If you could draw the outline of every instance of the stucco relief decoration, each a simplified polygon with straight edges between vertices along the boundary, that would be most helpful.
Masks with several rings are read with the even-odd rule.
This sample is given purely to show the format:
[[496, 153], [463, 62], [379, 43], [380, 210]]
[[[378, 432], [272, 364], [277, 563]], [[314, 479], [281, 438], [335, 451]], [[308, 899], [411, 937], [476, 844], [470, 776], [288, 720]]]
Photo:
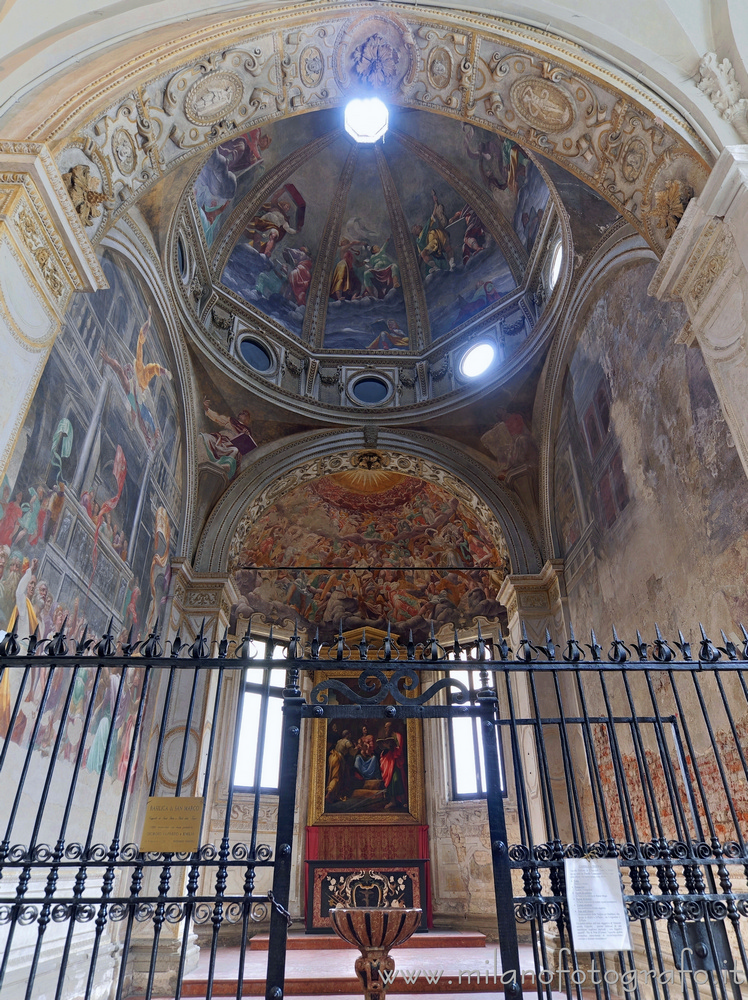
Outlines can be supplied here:
[[236, 74], [224, 71], [210, 74], [192, 85], [185, 98], [184, 107], [185, 114], [190, 121], [198, 125], [211, 124], [221, 120], [235, 110], [242, 100], [244, 91], [242, 82]]
[[531, 79], [515, 81], [510, 90], [512, 105], [517, 115], [529, 125], [540, 131], [554, 133], [564, 131], [574, 122], [574, 111], [571, 101], [561, 88], [547, 80]]
[[31, 213], [26, 207], [21, 207], [16, 218], [16, 224], [26, 247], [34, 259], [49, 289], [58, 300], [66, 289], [50, 249]]
[[278, 89], [278, 71], [274, 36], [262, 35], [253, 39], [246, 46], [217, 53], [173, 75], [164, 85], [152, 84], [148, 96], [154, 105], [160, 104], [164, 114], [171, 120], [166, 131], [173, 144], [181, 149], [199, 146], [230, 133], [249, 118], [260, 116], [265, 112], [276, 114], [286, 105]]
[[375, 89], [390, 85], [396, 77], [400, 58], [399, 52], [378, 33], [374, 33], [361, 44], [355, 48], [352, 54], [352, 64], [354, 72], [360, 81]]
[[452, 75], [452, 59], [447, 49], [442, 46], [438, 46], [431, 51], [428, 62], [427, 71], [430, 84], [437, 90], [445, 89], [449, 85]]
[[125, 129], [121, 127], [115, 130], [112, 136], [111, 145], [113, 157], [119, 169], [125, 175], [131, 175], [136, 167], [137, 157], [135, 142], [131, 134]]
[[344, 90], [361, 87], [367, 90], [393, 90], [406, 87], [415, 79], [418, 63], [413, 36], [409, 27], [400, 19], [382, 14], [373, 16], [367, 15], [346, 23], [338, 33], [335, 45], [335, 74], [338, 85]]
[[101, 215], [101, 204], [107, 200], [105, 194], [99, 190], [100, 180], [96, 177], [91, 175], [90, 166], [83, 164], [78, 164], [62, 175], [65, 185], [74, 207], [83, 225], [88, 227], [94, 224], [94, 220]]
[[[233, 48], [224, 46], [175, 71], [155, 77], [135, 91], [121, 96], [102, 115], [81, 124], [69, 146], [63, 146], [55, 159], [67, 169], [64, 153], [74, 147], [89, 149], [91, 161], [102, 165], [106, 190], [119, 198], [106, 221], [109, 225], [144, 190], [180, 161], [184, 150], [201, 149], [245, 128], [250, 120], [254, 127], [316, 103], [337, 102], [356, 87], [388, 91], [409, 106], [436, 107], [458, 118], [501, 130], [502, 134], [569, 167], [623, 212], [661, 253], [668, 244], [663, 230], [647, 218], [654, 194], [676, 179], [689, 183], [697, 195], [707, 175], [706, 150], [676, 113], [666, 106], [646, 108], [616, 89], [616, 83], [552, 60], [547, 52], [520, 50], [500, 26], [454, 23], [447, 17], [414, 12], [402, 17], [369, 8], [352, 12], [332, 8], [327, 20], [310, 22], [308, 13], [289, 13], [280, 25], [247, 33]], [[709, 55], [702, 66], [702, 87], [720, 111], [739, 124], [744, 105], [728, 63]], [[78, 110], [68, 103], [56, 112], [48, 134], [54, 141]]]
[[625, 180], [630, 183], [635, 183], [639, 178], [646, 164], [648, 156], [646, 147], [643, 141], [636, 137], [632, 137], [627, 141], [623, 147], [621, 155], [621, 172]]
[[691, 186], [680, 180], [672, 180], [664, 189], [655, 192], [653, 204], [650, 214], [654, 219], [658, 229], [665, 229], [665, 239], [670, 239], [674, 233], [694, 193]]
[[742, 97], [742, 89], [735, 76], [735, 72], [730, 60], [726, 58], [720, 62], [715, 52], [707, 52], [699, 65], [700, 79], [698, 85], [699, 89], [706, 94], [722, 118], [731, 123], [744, 141], [748, 143], [748, 98]]
[[733, 245], [733, 240], [729, 230], [723, 227], [720, 236], [717, 240], [693, 279], [687, 293], [688, 298], [696, 309], [700, 308], [718, 278], [729, 264]]
[[319, 48], [314, 45], [307, 45], [302, 52], [299, 61], [299, 72], [301, 81], [305, 87], [312, 89], [318, 86], [322, 79], [325, 67], [325, 63], [324, 58]]

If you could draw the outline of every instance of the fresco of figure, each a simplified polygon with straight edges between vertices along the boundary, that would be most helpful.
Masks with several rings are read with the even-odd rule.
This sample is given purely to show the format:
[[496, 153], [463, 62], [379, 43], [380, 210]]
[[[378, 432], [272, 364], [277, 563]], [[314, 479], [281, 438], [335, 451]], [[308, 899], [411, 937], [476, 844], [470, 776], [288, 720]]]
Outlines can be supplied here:
[[369, 297], [379, 299], [383, 298], [391, 289], [400, 287], [400, 269], [395, 257], [390, 254], [391, 235], [381, 247], [377, 245], [372, 246], [371, 255], [365, 261], [365, 266], [363, 271], [361, 297]]
[[102, 344], [100, 351], [102, 361], [115, 372], [128, 399], [133, 419], [138, 425], [151, 449], [155, 447], [160, 435], [153, 416], [154, 406], [150, 389], [150, 384], [155, 377], [163, 377], [172, 380], [172, 374], [158, 363], [145, 363], [144, 358], [144, 347], [151, 325], [151, 310], [149, 306], [147, 318], [140, 329], [137, 341], [136, 354], [132, 363], [128, 362], [123, 365], [109, 355]]
[[337, 300], [349, 300], [360, 298], [364, 266], [363, 261], [363, 254], [367, 245], [364, 241], [341, 236], [339, 243], [339, 260], [332, 274], [330, 289], [330, 298]]
[[247, 226], [246, 233], [251, 246], [269, 259], [273, 250], [286, 234], [293, 235], [298, 231], [291, 227], [290, 221], [292, 208], [290, 200], [279, 198], [267, 203], [262, 206], [261, 214], [256, 215]]
[[454, 253], [447, 230], [449, 225], [443, 204], [439, 202], [436, 192], [433, 188], [431, 192], [433, 204], [431, 214], [422, 227], [414, 224], [412, 231], [419, 255], [425, 266], [426, 275], [442, 270], [455, 270]]
[[207, 241], [211, 243], [222, 218], [236, 197], [239, 177], [251, 169], [255, 175], [263, 166], [263, 155], [270, 145], [271, 137], [262, 134], [262, 129], [258, 127], [243, 135], [233, 137], [219, 144], [205, 164], [195, 183], [194, 193]]
[[225, 414], [220, 414], [213, 410], [211, 401], [206, 397], [203, 401], [204, 412], [208, 420], [220, 427], [221, 431], [203, 432], [198, 436], [202, 446], [199, 452], [200, 460], [213, 464], [224, 470], [229, 479], [234, 477], [241, 463], [242, 457], [258, 447], [251, 433], [251, 413], [245, 410], [236, 417]]
[[466, 228], [463, 236], [462, 261], [464, 266], [473, 256], [485, 248], [487, 234], [476, 212], [469, 204], [465, 204], [462, 209], [453, 214], [450, 220], [450, 225], [458, 221], [464, 221]]

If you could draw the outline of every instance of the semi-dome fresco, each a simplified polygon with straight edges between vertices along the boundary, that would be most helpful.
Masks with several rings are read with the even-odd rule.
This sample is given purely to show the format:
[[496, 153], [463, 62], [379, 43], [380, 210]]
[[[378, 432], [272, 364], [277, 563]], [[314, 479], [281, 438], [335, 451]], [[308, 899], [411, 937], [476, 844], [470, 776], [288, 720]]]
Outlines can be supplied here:
[[530, 292], [518, 295], [551, 193], [539, 169], [519, 145], [480, 128], [439, 116], [436, 131], [432, 113], [399, 109], [393, 112], [384, 142], [360, 146], [342, 131], [340, 110], [322, 111], [254, 129], [220, 143], [208, 157], [194, 184], [193, 193], [216, 281], [312, 349], [416, 352], [488, 312], [512, 304], [502, 315], [503, 329], [521, 342], [537, 319], [538, 305]]
[[498, 529], [489, 531], [465, 502], [425, 479], [382, 468], [355, 468], [322, 477], [294, 488], [259, 516], [244, 535], [235, 537], [229, 568], [242, 597], [233, 614], [243, 618], [259, 613], [269, 621], [282, 622], [294, 617], [301, 628], [319, 628], [321, 638], [328, 639], [342, 626], [344, 630], [366, 626], [386, 628], [388, 621], [404, 640], [411, 629], [416, 642], [426, 639], [431, 624], [463, 626], [480, 616], [495, 620], [503, 612], [494, 597], [510, 568], [506, 542]]

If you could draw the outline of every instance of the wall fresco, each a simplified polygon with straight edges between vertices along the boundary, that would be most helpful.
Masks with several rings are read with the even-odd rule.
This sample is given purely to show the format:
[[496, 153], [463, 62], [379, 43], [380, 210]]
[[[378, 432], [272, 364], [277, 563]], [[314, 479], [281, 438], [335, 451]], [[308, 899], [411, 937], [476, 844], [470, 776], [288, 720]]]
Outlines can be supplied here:
[[348, 141], [342, 138], [316, 157], [310, 157], [301, 168], [291, 173], [264, 203], [250, 211], [244, 221], [242, 233], [221, 275], [221, 282], [297, 335], [301, 333], [310, 283], [329, 209], [349, 147]]
[[270, 620], [296, 619], [302, 627], [319, 626], [321, 635], [328, 637], [342, 625], [345, 630], [367, 625], [386, 629], [388, 618], [402, 637], [411, 629], [417, 642], [428, 636], [429, 623], [467, 625], [478, 615], [496, 619], [502, 612], [494, 597], [509, 567], [504, 539], [493, 539], [462, 502], [431, 483], [395, 472], [363, 469], [326, 476], [295, 488], [264, 513], [256, 522], [229, 565], [242, 599], [232, 613], [243, 618], [260, 611]]
[[[149, 575], [153, 556], [163, 557], [164, 540], [171, 550], [180, 532], [183, 463], [180, 413], [165, 328], [137, 274], [113, 255], [106, 254], [102, 261], [111, 289], [76, 299], [47, 365], [1, 489], [0, 544], [9, 548], [2, 584], [2, 616], [6, 625], [16, 601], [11, 583], [20, 569], [36, 559], [37, 591], [49, 577], [47, 596], [80, 624], [86, 619], [94, 628], [104, 627], [110, 607], [121, 619], [142, 627], [154, 617], [161, 599], [140, 582]], [[51, 629], [50, 613], [38, 591], [33, 598], [47, 634]]]
[[[170, 580], [170, 561], [180, 537], [182, 516], [184, 463], [181, 413], [174, 378], [175, 365], [163, 320], [141, 278], [118, 256], [108, 251], [101, 261], [111, 288], [92, 295], [76, 297], [47, 364], [0, 491], [0, 615], [2, 628], [14, 630], [22, 641], [36, 629], [38, 638], [50, 638], [63, 627], [73, 640], [80, 640], [84, 630], [101, 635], [113, 614], [115, 635], [144, 635], [164, 608]], [[27, 740], [26, 709], [35, 704], [45, 683], [46, 671], [39, 670], [28, 685], [11, 739]], [[115, 722], [113, 697], [104, 682], [89, 738], [103, 740], [103, 718], [125, 730], [125, 721]], [[0, 736], [8, 719], [13, 695], [7, 675], [0, 685]], [[55, 676], [46, 706], [50, 712], [64, 695]], [[108, 766], [118, 770], [116, 745]], [[92, 770], [97, 759], [95, 751], [90, 758]]]
[[400, 264], [393, 237], [394, 224], [386, 201], [373, 147], [362, 146], [357, 153], [355, 169], [347, 197], [336, 257], [329, 278], [327, 314], [323, 346], [328, 348], [361, 350], [372, 349], [408, 349], [409, 337]]
[[571, 619], [594, 622], [597, 629], [646, 627], [655, 621], [673, 637], [680, 626], [689, 639], [696, 639], [700, 620], [718, 636], [720, 626], [738, 631], [739, 622], [748, 618], [748, 607], [742, 583], [748, 570], [748, 534], [745, 523], [745, 476], [700, 351], [675, 342], [686, 317], [681, 306], [657, 302], [645, 294], [655, 265], [647, 264], [618, 272], [583, 318], [578, 343], [566, 376], [562, 413], [555, 441], [557, 531], [567, 567]]

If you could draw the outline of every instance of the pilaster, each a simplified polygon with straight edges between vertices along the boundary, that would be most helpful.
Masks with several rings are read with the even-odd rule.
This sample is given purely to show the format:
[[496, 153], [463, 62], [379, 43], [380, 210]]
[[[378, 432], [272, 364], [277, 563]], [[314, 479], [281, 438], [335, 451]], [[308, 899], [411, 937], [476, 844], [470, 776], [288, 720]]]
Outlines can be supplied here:
[[0, 368], [0, 479], [5, 472], [15, 443], [72, 295], [75, 291], [94, 291], [108, 286], [93, 247], [69, 198], [62, 177], [44, 144], [4, 141], [0, 145], [0, 340], [3, 362]]
[[690, 203], [650, 284], [649, 293], [663, 300], [683, 300], [688, 311], [690, 321], [678, 340], [687, 344], [696, 342], [701, 349], [745, 471], [748, 476], [748, 409], [746, 393], [748, 372], [748, 146], [730, 146], [723, 150], [700, 196]]
[[[519, 735], [532, 836], [536, 844], [557, 839], [566, 842], [574, 841], [570, 802], [565, 776], [564, 757], [565, 751], [561, 738], [561, 727], [557, 721], [539, 727], [521, 726]], [[536, 646], [546, 646], [546, 628], [557, 649], [563, 652], [567, 636], [567, 615], [563, 560], [548, 560], [538, 574], [513, 574], [506, 577], [498, 594], [498, 601], [507, 608], [510, 644], [515, 650], [521, 645], [523, 625], [530, 643]], [[564, 673], [557, 674], [557, 686], [551, 673], [530, 670], [513, 674], [517, 717], [558, 720], [563, 716], [576, 716], [579, 710], [573, 678]], [[579, 782], [585, 783], [586, 764], [583, 745], [576, 741], [568, 746], [568, 753], [573, 761]]]

